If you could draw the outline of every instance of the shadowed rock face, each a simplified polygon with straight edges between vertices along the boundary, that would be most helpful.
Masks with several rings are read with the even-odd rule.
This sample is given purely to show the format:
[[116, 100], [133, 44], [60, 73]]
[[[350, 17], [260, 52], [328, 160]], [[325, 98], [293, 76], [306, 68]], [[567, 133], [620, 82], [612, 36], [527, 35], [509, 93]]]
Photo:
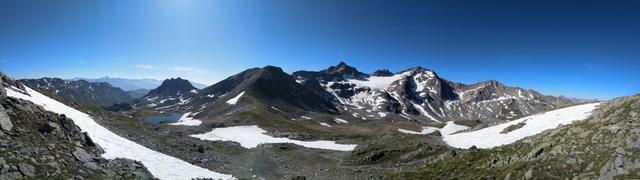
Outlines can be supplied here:
[[338, 65], [329, 67], [328, 69], [321, 71], [323, 73], [340, 76], [344, 78], [353, 78], [360, 79], [368, 77], [368, 75], [364, 73], [360, 72], [355, 68], [348, 65], [344, 62], [340, 62]]
[[307, 79], [314, 79], [319, 78], [328, 81], [334, 80], [355, 79], [364, 79], [370, 76], [365, 73], [360, 72], [355, 68], [350, 66], [343, 62], [341, 62], [335, 66], [331, 66], [324, 70], [316, 72], [310, 71], [297, 71], [291, 74], [297, 78], [299, 77]]
[[[330, 99], [324, 96], [321, 87], [306, 86], [297, 82], [294, 77], [284, 72], [281, 68], [272, 66], [267, 66], [262, 68], [255, 68], [247, 70], [223, 80], [209, 87], [203, 89], [189, 97], [189, 102], [184, 106], [193, 107], [199, 107], [203, 110], [198, 116], [214, 116], [221, 113], [224, 114], [228, 111], [234, 111], [258, 104], [262, 104], [293, 112], [304, 112], [309, 111], [314, 112], [333, 113], [337, 112]], [[244, 92], [243, 96], [239, 99], [237, 104], [231, 105], [226, 102], [240, 94]], [[188, 111], [199, 111], [194, 109]]]
[[163, 81], [163, 82], [159, 87], [150, 91], [145, 97], [158, 96], [172, 97], [179, 96], [182, 94], [185, 94], [191, 91], [196, 89], [189, 81], [179, 78], [173, 78]]
[[377, 70], [375, 71], [370, 75], [375, 76], [380, 76], [384, 77], [393, 76], [394, 74], [387, 69], [383, 69], [381, 70]]

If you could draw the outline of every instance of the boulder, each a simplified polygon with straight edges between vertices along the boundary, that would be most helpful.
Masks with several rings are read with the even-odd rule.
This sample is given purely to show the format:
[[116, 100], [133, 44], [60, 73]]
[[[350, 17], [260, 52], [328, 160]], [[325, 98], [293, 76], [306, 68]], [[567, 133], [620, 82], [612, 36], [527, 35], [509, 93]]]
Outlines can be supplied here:
[[75, 147], [75, 149], [72, 153], [75, 158], [84, 163], [84, 162], [88, 162], [92, 161], [92, 156], [83, 149], [79, 147]]
[[93, 162], [85, 162], [84, 161], [83, 166], [88, 168], [92, 170], [97, 170], [98, 168], [97, 164]]
[[31, 177], [35, 176], [36, 169], [32, 165], [25, 163], [19, 163], [18, 168], [19, 170], [24, 176]]
[[0, 108], [0, 128], [4, 131], [10, 131], [12, 129], [13, 125], [10, 119], [5, 110], [1, 105]]

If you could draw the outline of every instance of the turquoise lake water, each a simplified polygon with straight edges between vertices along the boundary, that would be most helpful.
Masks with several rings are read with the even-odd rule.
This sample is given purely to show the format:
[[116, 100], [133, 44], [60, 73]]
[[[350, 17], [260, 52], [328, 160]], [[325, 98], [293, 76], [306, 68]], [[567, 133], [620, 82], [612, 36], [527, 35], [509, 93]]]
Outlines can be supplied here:
[[183, 115], [180, 113], [174, 113], [170, 114], [166, 114], [147, 116], [145, 119], [146, 122], [153, 124], [158, 124], [166, 122], [172, 123], [173, 122], [177, 122], [180, 118]]

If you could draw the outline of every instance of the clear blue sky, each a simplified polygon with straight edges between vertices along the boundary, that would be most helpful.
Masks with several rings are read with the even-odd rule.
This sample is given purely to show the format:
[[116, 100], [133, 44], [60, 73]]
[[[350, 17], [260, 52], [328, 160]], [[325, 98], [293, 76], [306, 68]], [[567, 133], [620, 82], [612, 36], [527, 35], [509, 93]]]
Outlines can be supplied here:
[[635, 1], [531, 1], [507, 0], [503, 1], [455, 0], [432, 1], [318, 0], [263, 1], [229, 0], [157, 0], [114, 1], [86, 0], [63, 1], [3, 0], [0, 4], [0, 70], [16, 78], [55, 77], [98, 77], [105, 76], [160, 79], [178, 76], [204, 83], [213, 83], [248, 68], [269, 65], [281, 66], [288, 72], [299, 70], [319, 70], [338, 63], [342, 53], [346, 62], [367, 73], [385, 67], [395, 72], [415, 65], [433, 69], [443, 77], [454, 81], [468, 83], [492, 79], [498, 80], [508, 85], [534, 89], [546, 94], [601, 99], [640, 93], [640, 4]]

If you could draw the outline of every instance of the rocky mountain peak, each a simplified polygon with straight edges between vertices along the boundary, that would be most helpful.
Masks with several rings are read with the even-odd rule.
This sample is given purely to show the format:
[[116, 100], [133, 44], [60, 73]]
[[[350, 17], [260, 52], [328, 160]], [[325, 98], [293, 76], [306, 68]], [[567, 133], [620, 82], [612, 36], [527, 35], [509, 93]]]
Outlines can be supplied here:
[[387, 69], [379, 69], [381, 70], [377, 70], [373, 72], [372, 76], [376, 76], [385, 77], [393, 76], [394, 74], [390, 71]]
[[197, 89], [187, 80], [186, 80], [179, 77], [177, 78], [172, 78], [164, 80], [161, 85], [157, 88], [153, 90], [151, 90], [147, 96], [153, 95], [162, 96], [178, 96]]
[[419, 66], [411, 68], [410, 68], [402, 72], [403, 73], [408, 73], [415, 74], [424, 73], [430, 76], [431, 76], [435, 77], [436, 75], [435, 71]]
[[281, 74], [286, 74], [282, 69], [282, 68], [275, 66], [267, 65], [269, 66], [266, 66], [262, 68], [261, 69], [262, 72], [270, 75]]
[[367, 74], [360, 72], [354, 67], [348, 65], [344, 62], [340, 62], [339, 64], [335, 66], [331, 66], [327, 69], [320, 72], [335, 75], [340, 75], [344, 77], [345, 78], [360, 78], [365, 77], [368, 75]]
[[503, 84], [496, 80], [487, 80], [489, 81], [485, 81], [484, 84], [491, 87], [498, 89], [501, 89], [505, 87]]

